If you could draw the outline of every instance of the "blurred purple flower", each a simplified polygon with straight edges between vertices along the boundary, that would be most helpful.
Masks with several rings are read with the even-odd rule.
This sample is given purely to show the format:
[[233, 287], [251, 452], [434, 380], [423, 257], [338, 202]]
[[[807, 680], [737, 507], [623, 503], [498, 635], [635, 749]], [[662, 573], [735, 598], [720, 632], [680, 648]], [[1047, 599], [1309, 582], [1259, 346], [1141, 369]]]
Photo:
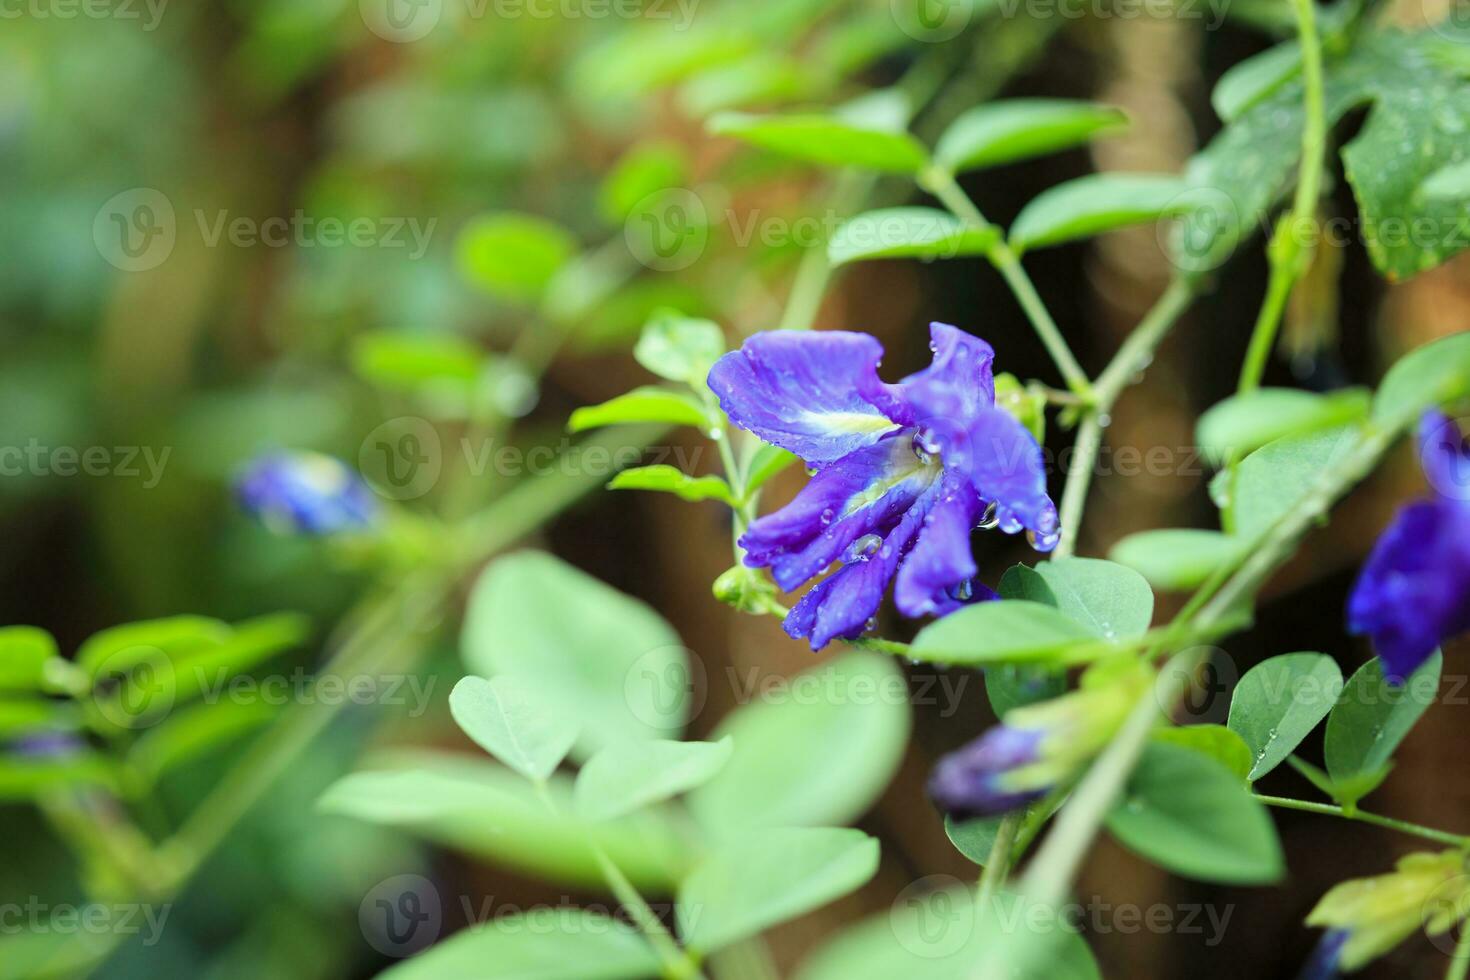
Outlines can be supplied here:
[[838, 562], [841, 568], [815, 585], [786, 616], [785, 631], [819, 649], [835, 638], [854, 638], [867, 628], [891, 580], [898, 609], [907, 616], [944, 615], [967, 603], [995, 597], [979, 583], [969, 537], [973, 528], [997, 526], [1008, 534], [1028, 529], [1037, 550], [1049, 551], [1057, 542], [1057, 513], [1047, 494], [1044, 463], [1038, 442], [1013, 416], [995, 406], [991, 346], [949, 325], [932, 324], [932, 366], [893, 385], [877, 377], [883, 348], [869, 335], [845, 332], [774, 331], [758, 334], [714, 365], [708, 381], [732, 423], [800, 456], [815, 472], [812, 480], [787, 507], [754, 521], [740, 541], [750, 567], [769, 567], [779, 587], [790, 592]]
[[1352, 633], [1370, 635], [1388, 680], [1399, 684], [1416, 670], [1444, 640], [1470, 629], [1470, 455], [1456, 425], [1439, 413], [1427, 413], [1421, 421], [1419, 436], [1421, 464], [1434, 495], [1404, 507], [1380, 538], [1363, 569], [1348, 603], [1348, 623]]
[[237, 482], [236, 493], [242, 507], [274, 530], [290, 533], [321, 535], [365, 528], [374, 522], [378, 514], [377, 501], [364, 481], [346, 464], [332, 457], [308, 452], [277, 452], [256, 458]]
[[997, 725], [960, 749], [943, 757], [936, 766], [928, 786], [929, 795], [940, 809], [957, 821], [1007, 812], [1041, 798], [1049, 791], [1049, 785], [1017, 789], [1008, 785], [1008, 774], [1040, 762], [1039, 751], [1045, 732]]
[[1343, 948], [1351, 936], [1347, 929], [1334, 929], [1325, 933], [1298, 975], [1298, 980], [1332, 980], [1340, 975], [1339, 964]]

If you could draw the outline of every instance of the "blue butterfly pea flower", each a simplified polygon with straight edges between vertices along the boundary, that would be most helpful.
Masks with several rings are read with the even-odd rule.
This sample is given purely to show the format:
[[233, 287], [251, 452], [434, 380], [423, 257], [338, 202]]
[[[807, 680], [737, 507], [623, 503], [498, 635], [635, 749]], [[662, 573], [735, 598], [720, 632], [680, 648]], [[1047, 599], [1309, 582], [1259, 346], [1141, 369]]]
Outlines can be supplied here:
[[375, 522], [379, 513], [377, 502], [371, 490], [355, 471], [336, 458], [309, 452], [279, 452], [262, 456], [251, 463], [236, 483], [236, 495], [243, 508], [271, 528], [286, 533], [322, 535], [367, 528]]
[[811, 588], [784, 619], [785, 631], [819, 649], [834, 639], [860, 636], [876, 612], [891, 581], [898, 609], [907, 616], [944, 615], [967, 603], [996, 597], [974, 581], [978, 571], [969, 541], [972, 529], [995, 526], [1008, 533], [1028, 531], [1037, 550], [1048, 551], [1057, 543], [1057, 512], [1047, 493], [1043, 452], [1032, 435], [1013, 416], [996, 406], [990, 345], [950, 325], [931, 325], [932, 366], [893, 385], [882, 382], [876, 374], [884, 351], [871, 335], [845, 332], [775, 331], [758, 334], [716, 363], [707, 380], [733, 424], [801, 457], [814, 472], [812, 480], [787, 507], [754, 521], [740, 540], [747, 566], [768, 567], [780, 588], [791, 592], [837, 563], [841, 567]]
[[1349, 598], [1347, 622], [1352, 633], [1370, 635], [1389, 681], [1399, 684], [1428, 659], [1442, 641], [1470, 629], [1470, 455], [1456, 425], [1439, 413], [1428, 413], [1421, 422], [1419, 436], [1421, 464], [1434, 494], [1401, 509], [1375, 546]]

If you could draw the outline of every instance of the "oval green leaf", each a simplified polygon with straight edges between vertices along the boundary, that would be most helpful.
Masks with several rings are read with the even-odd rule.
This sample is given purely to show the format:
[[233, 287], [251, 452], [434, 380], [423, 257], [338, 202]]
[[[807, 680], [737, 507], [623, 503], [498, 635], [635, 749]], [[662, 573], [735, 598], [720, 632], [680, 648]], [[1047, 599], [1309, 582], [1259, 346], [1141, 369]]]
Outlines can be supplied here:
[[529, 779], [542, 782], [554, 772], [570, 751], [578, 735], [577, 727], [568, 717], [553, 710], [515, 677], [504, 676], [488, 679], [471, 676], [461, 679], [450, 693], [449, 704], [452, 716], [461, 729], [482, 748], [503, 763]]
[[1396, 749], [1437, 696], [1442, 658], [1437, 652], [1400, 686], [1391, 685], [1384, 677], [1381, 661], [1375, 658], [1355, 672], [1344, 687], [1328, 718], [1324, 748], [1326, 768], [1334, 783], [1341, 785], [1361, 775], [1378, 772], [1389, 764]]
[[1160, 529], [1137, 533], [1121, 539], [1110, 552], [1110, 558], [1137, 571], [1157, 589], [1177, 591], [1192, 589], [1204, 582], [1216, 568], [1235, 559], [1243, 546], [1238, 540], [1221, 532], [1198, 529]]
[[594, 428], [617, 424], [658, 423], [693, 426], [704, 430], [711, 426], [704, 408], [697, 399], [683, 392], [654, 387], [641, 387], [601, 404], [576, 409], [568, 419], [568, 430], [575, 433]]
[[741, 113], [720, 113], [709, 119], [708, 128], [714, 134], [731, 136], [779, 154], [827, 167], [854, 167], [892, 173], [917, 173], [928, 161], [922, 145], [908, 133], [883, 130], [848, 120], [836, 115], [806, 114], [764, 116]]
[[730, 758], [734, 742], [727, 737], [716, 743], [664, 741], [632, 742], [607, 747], [591, 757], [578, 773], [574, 793], [578, 815], [590, 821], [609, 820], [688, 791], [705, 783], [720, 771]]
[[1063, 150], [1086, 142], [1097, 136], [1126, 128], [1129, 119], [1120, 109], [1079, 101], [1050, 99], [1015, 99], [978, 106], [960, 115], [939, 139], [935, 152], [936, 163], [952, 174], [1019, 161]]
[[1093, 175], [1063, 184], [1042, 193], [1023, 209], [1010, 230], [1010, 244], [1018, 252], [1091, 237], [1116, 229], [1149, 222], [1186, 212], [1191, 207], [1184, 195], [1188, 185], [1178, 176], [1118, 173]]
[[1367, 417], [1372, 395], [1365, 389], [1356, 388], [1325, 394], [1282, 388], [1263, 388], [1229, 398], [1212, 407], [1201, 416], [1197, 426], [1197, 440], [1201, 449], [1214, 461], [1223, 461], [1232, 455], [1243, 456], [1277, 439], [1306, 434], [1358, 421]]
[[1033, 664], [1060, 666], [1069, 663], [1069, 653], [1079, 646], [1096, 646], [1098, 641], [1093, 632], [1053, 606], [1036, 601], [1001, 600], [970, 606], [929, 625], [920, 631], [909, 650], [910, 657], [927, 662], [960, 665]]
[[984, 254], [999, 241], [1000, 233], [994, 226], [975, 228], [942, 211], [924, 207], [898, 207], [867, 212], [854, 217], [837, 229], [828, 245], [828, 257], [831, 264], [837, 266], [856, 261], [906, 257], [930, 260]]
[[1273, 657], [1250, 669], [1240, 680], [1232, 696], [1228, 722], [1229, 728], [1241, 737], [1250, 750], [1252, 761], [1247, 778], [1253, 781], [1264, 776], [1284, 761], [1333, 708], [1343, 689], [1342, 674], [1336, 662], [1326, 655], [1312, 652], [1298, 652]]

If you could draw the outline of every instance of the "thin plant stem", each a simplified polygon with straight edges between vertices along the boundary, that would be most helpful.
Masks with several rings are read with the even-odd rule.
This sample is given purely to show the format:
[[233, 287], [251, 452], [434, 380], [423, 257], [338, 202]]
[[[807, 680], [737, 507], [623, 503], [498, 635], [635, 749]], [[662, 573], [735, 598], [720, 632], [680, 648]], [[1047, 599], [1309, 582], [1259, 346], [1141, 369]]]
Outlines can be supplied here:
[[1460, 925], [1461, 933], [1445, 976], [1445, 980], [1465, 980], [1467, 973], [1470, 969], [1470, 922], [1461, 921]]
[[1427, 827], [1410, 822], [1368, 813], [1360, 810], [1349, 812], [1340, 806], [1273, 796], [1257, 794], [1256, 799], [1269, 806], [1318, 814], [1329, 815], [1372, 825], [1433, 841], [1453, 847], [1463, 848], [1470, 847], [1470, 836], [1459, 835]]
[[1102, 441], [1102, 425], [1098, 412], [1088, 409], [1079, 426], [1059, 511], [1060, 536], [1053, 554], [1054, 558], [1067, 558], [1074, 553], [1082, 515]]
[[977, 889], [977, 904], [982, 912], [994, 898], [1001, 885], [1005, 881], [1010, 869], [1014, 846], [1023, 816], [1023, 811], [1018, 810], [1007, 814], [1001, 821]]
[[985, 253], [992, 265], [1001, 273], [1070, 389], [1076, 394], [1090, 401], [1092, 397], [1091, 384], [1014, 252], [961, 188], [949, 172], [937, 167], [929, 167], [920, 178], [921, 186], [928, 190], [956, 217], [974, 229], [996, 231], [996, 237]]
[[1307, 223], [1315, 220], [1320, 194], [1327, 142], [1323, 56], [1313, 0], [1293, 0], [1303, 60], [1305, 123], [1302, 140], [1302, 160], [1292, 211], [1280, 224], [1270, 246], [1271, 274], [1266, 298], [1255, 325], [1239, 379], [1238, 392], [1244, 394], [1258, 388], [1291, 292], [1303, 272], [1304, 247], [1302, 240]]

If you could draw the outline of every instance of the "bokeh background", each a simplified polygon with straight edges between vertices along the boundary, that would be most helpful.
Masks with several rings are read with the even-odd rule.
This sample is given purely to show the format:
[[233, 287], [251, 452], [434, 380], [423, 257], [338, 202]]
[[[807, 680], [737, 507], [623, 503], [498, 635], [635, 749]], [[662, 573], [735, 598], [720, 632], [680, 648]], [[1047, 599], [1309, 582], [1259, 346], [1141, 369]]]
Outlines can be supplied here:
[[[106, 449], [106, 472], [68, 474], [58, 462], [10, 465], [0, 480], [0, 602], [4, 622], [48, 628], [66, 652], [107, 625], [192, 611], [232, 621], [284, 609], [307, 614], [313, 635], [288, 661], [311, 671], [357, 595], [386, 573], [322, 543], [272, 534], [237, 512], [228, 485], [244, 461], [270, 447], [312, 448], [356, 462], [386, 419], [425, 419], [448, 448], [467, 433], [521, 447], [561, 445], [568, 413], [650, 381], [628, 352], [649, 314], [670, 307], [720, 321], [732, 339], [778, 325], [794, 301], [817, 326], [872, 331], [886, 344], [893, 376], [925, 362], [928, 321], [954, 322], [991, 340], [1006, 371], [1054, 381], [1048, 361], [998, 276], [978, 261], [873, 263], [824, 278], [807, 256], [852, 209], [912, 199], [903, 186], [805, 169], [706, 135], [703, 120], [715, 110], [833, 103], [893, 84], [929, 96], [915, 129], [930, 138], [962, 109], [1001, 95], [1091, 98], [1126, 108], [1133, 128], [1097, 146], [975, 176], [965, 186], [990, 218], [1005, 224], [1041, 190], [1095, 169], [1177, 172], [1218, 127], [1207, 97], [1223, 70], [1290, 31], [1285, 5], [1261, 0], [1183, 7], [870, 0], [496, 1], [206, 0], [76, 6], [57, 0], [4, 6], [0, 46], [0, 447]], [[314, 809], [313, 799], [372, 745], [468, 746], [447, 718], [458, 610], [449, 608], [415, 670], [436, 685], [429, 709], [348, 706], [295, 759], [179, 898], [158, 944], [125, 943], [94, 975], [317, 978], [368, 977], [392, 962], [364, 940], [357, 910], [377, 882], [407, 872], [504, 903], [600, 900]], [[1183, 932], [1088, 935], [1108, 976], [1290, 977], [1317, 938], [1299, 924], [1320, 893], [1344, 877], [1379, 873], [1413, 843], [1363, 826], [1277, 812], [1293, 873], [1283, 888], [1225, 890], [1174, 880], [1103, 840], [1077, 889], [1100, 903], [1208, 903], [1231, 910], [1223, 943]], [[814, 661], [771, 620], [743, 617], [712, 600], [708, 585], [730, 562], [728, 518], [719, 506], [598, 490], [506, 535], [549, 550], [662, 611], [714, 677], [733, 669], [794, 674]], [[1375, 381], [1400, 352], [1470, 323], [1470, 266], [1461, 260], [1397, 286], [1379, 281], [1358, 244], [1324, 253], [1297, 302], [1267, 382], [1319, 389]], [[860, 893], [773, 933], [773, 954], [784, 970], [840, 925], [885, 908], [909, 882], [932, 875], [974, 876], [921, 792], [932, 761], [991, 722], [978, 682], [954, 712], [916, 706], [914, 735], [897, 778], [861, 826], [883, 840], [883, 869]], [[1189, 447], [1197, 414], [1230, 392], [1263, 286], [1264, 261], [1253, 247], [1228, 266], [1111, 418], [1109, 448]], [[1407, 453], [1352, 497], [1275, 582], [1255, 630], [1226, 644], [1238, 672], [1273, 653], [1318, 648], [1355, 667], [1369, 652], [1342, 632], [1343, 599], [1353, 571], [1395, 505], [1418, 488]], [[1097, 371], [1169, 278], [1159, 232], [1149, 227], [1036, 254], [1026, 264], [1085, 366]], [[1214, 518], [1199, 465], [1143, 473], [1104, 457], [1078, 551], [1099, 556], [1120, 536], [1149, 527], [1206, 525]], [[1470, 803], [1460, 706], [1438, 704], [1407, 741], [1376, 809], [1461, 831]], [[0, 800], [0, 901], [80, 901], [85, 873], [35, 805]], [[150, 820], [177, 822], [258, 733], [207, 752], [159, 783]], [[672, 187], [697, 196], [708, 226], [674, 255], [649, 254], [640, 208]], [[462, 513], [510, 488], [515, 474], [461, 475], [451, 447], [439, 477], [407, 504], [426, 513]], [[1416, 940], [1365, 974], [1394, 978], [1442, 970], [1443, 954]], [[705, 735], [734, 704], [729, 686], [713, 685], [691, 735]], [[982, 555], [989, 578], [1026, 554], [998, 536]], [[716, 466], [713, 451], [693, 432], [673, 437], [698, 471]], [[476, 236], [511, 235], [517, 261], [486, 259]], [[330, 223], [365, 220], [363, 240], [334, 243]], [[412, 366], [429, 358], [451, 381], [424, 386]], [[1309, 794], [1293, 773], [1277, 772], [1266, 789]], [[793, 470], [767, 496], [784, 500], [802, 480]], [[504, 211], [539, 220], [523, 239]], [[1331, 207], [1352, 214], [1351, 191], [1339, 184]], [[285, 220], [286, 238], [266, 242], [268, 219]], [[903, 638], [913, 627], [888, 618], [886, 633]], [[1402, 18], [1435, 17], [1415, 2]]]

